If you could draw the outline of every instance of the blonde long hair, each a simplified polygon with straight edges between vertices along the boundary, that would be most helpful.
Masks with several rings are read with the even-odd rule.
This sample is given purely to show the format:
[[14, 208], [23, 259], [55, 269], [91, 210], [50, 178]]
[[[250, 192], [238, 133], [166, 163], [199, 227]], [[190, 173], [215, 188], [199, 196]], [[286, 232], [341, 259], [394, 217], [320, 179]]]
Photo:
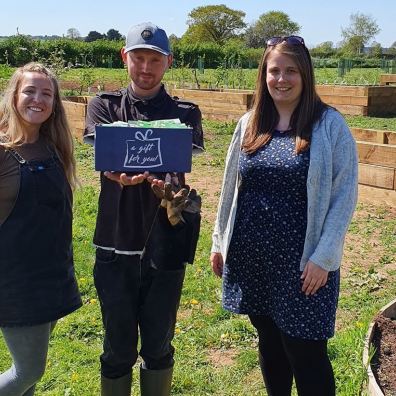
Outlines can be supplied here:
[[44, 137], [49, 145], [53, 147], [60, 160], [65, 172], [68, 181], [72, 188], [75, 188], [78, 183], [76, 175], [76, 165], [73, 153], [74, 149], [73, 139], [62, 102], [60, 94], [60, 90], [58, 82], [54, 74], [46, 67], [39, 63], [31, 62], [17, 69], [10, 79], [0, 103], [0, 135], [7, 143], [0, 143], [6, 147], [17, 147], [25, 142], [25, 134], [20, 115], [16, 107], [16, 102], [21, 82], [25, 73], [30, 72], [36, 72], [45, 75], [51, 82], [54, 89], [54, 98], [53, 111], [51, 115], [40, 127], [40, 135]]

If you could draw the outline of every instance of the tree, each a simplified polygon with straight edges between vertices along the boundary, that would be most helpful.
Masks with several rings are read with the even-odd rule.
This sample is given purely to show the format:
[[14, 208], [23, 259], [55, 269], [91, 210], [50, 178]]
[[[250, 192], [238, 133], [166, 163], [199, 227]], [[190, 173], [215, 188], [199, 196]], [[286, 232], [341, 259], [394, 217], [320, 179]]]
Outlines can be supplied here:
[[310, 55], [314, 57], [327, 58], [332, 56], [336, 54], [336, 49], [335, 49], [332, 41], [326, 41], [313, 48], [310, 49]]
[[396, 57], [396, 40], [390, 47], [387, 52], [387, 55], [390, 57]]
[[243, 20], [246, 14], [242, 11], [234, 10], [229, 8], [224, 5], [211, 5], [207, 6], [201, 6], [193, 9], [189, 14], [187, 23], [189, 27], [187, 31], [183, 37], [184, 41], [197, 42], [214, 42], [218, 44], [224, 44], [225, 41], [237, 35], [246, 25]]
[[14, 66], [20, 66], [29, 62], [33, 60], [37, 52], [38, 42], [34, 40], [30, 37], [22, 34], [17, 35], [8, 37], [1, 41], [1, 46], [0, 50], [2, 61], [1, 63], [5, 63]]
[[87, 42], [92, 42], [101, 39], [105, 38], [105, 35], [102, 34], [96, 31], [90, 31], [86, 37], [85, 40]]
[[277, 36], [286, 36], [296, 34], [300, 31], [300, 26], [295, 22], [291, 21], [288, 15], [281, 11], [271, 11], [261, 15], [257, 21], [250, 26], [248, 28], [245, 33], [245, 40], [248, 47], [257, 48], [265, 47], [266, 42], [270, 37]]
[[176, 45], [177, 45], [178, 42], [180, 42], [180, 38], [179, 38], [174, 34], [172, 34], [168, 37], [171, 48], [172, 48]]
[[358, 12], [358, 13], [350, 15], [350, 26], [346, 28], [342, 28], [342, 34], [344, 41], [343, 47], [354, 54], [360, 54], [364, 46], [368, 43], [370, 39], [374, 38], [380, 31], [377, 23], [371, 16], [363, 14]]
[[381, 44], [377, 42], [373, 42], [369, 50], [369, 57], [380, 59], [382, 58], [382, 48]]
[[79, 39], [81, 36], [80, 32], [75, 28], [70, 28], [67, 30], [66, 37], [67, 37], [71, 39]]
[[119, 31], [114, 29], [109, 29], [106, 35], [106, 36], [108, 40], [112, 40], [116, 41], [117, 40], [121, 40], [123, 37]]

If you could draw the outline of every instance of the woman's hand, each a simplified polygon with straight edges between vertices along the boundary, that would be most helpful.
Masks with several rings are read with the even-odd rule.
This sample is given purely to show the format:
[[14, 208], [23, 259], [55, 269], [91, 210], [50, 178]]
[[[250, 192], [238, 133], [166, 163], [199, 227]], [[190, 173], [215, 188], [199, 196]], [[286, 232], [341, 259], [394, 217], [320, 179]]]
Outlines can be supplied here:
[[303, 279], [302, 292], [307, 296], [315, 294], [319, 288], [324, 286], [327, 282], [328, 276], [328, 272], [320, 267], [316, 264], [311, 261], [308, 261], [301, 276], [302, 281]]
[[211, 253], [210, 260], [213, 272], [214, 272], [216, 276], [222, 277], [223, 271], [223, 264], [224, 266], [222, 254], [218, 252], [213, 252], [215, 253]]

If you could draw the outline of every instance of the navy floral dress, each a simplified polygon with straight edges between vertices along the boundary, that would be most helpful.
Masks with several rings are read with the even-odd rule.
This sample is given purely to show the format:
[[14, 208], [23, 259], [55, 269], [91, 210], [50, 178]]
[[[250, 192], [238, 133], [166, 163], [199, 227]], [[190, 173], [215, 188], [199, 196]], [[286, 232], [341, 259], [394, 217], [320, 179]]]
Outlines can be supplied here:
[[307, 212], [307, 192], [306, 183], [310, 157], [308, 151], [295, 155], [295, 141], [292, 134], [275, 131], [270, 142], [252, 155], [241, 153], [239, 164], [241, 179], [235, 223], [223, 275], [223, 307], [235, 313], [270, 316], [281, 330], [291, 336], [311, 340], [329, 339], [334, 333], [335, 315], [339, 289], [339, 271], [329, 273], [328, 282], [312, 296], [306, 296], [301, 290], [302, 286], [300, 264], [306, 232]]

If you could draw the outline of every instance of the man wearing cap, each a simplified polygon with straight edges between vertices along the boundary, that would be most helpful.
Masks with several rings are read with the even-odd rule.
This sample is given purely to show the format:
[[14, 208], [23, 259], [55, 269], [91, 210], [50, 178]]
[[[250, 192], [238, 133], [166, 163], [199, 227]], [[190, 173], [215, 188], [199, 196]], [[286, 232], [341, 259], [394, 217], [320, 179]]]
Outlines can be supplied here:
[[[101, 189], [94, 241], [96, 248], [96, 260], [94, 270], [94, 279], [100, 302], [105, 332], [103, 351], [101, 358], [101, 396], [129, 396], [131, 392], [132, 368], [139, 354], [143, 360], [140, 369], [141, 396], [169, 396], [171, 386], [174, 349], [171, 344], [174, 334], [177, 313], [185, 271], [185, 263], [193, 260], [199, 229], [199, 213], [185, 213], [174, 207], [176, 216], [159, 210], [160, 199], [154, 194], [150, 184], [153, 178], [147, 174], [132, 174], [105, 172], [101, 174]], [[120, 52], [131, 79], [129, 86], [118, 91], [100, 93], [89, 102], [86, 121], [85, 140], [94, 134], [96, 124], [111, 123], [115, 121], [177, 119], [193, 128], [193, 146], [203, 148], [203, 138], [200, 110], [194, 104], [177, 100], [169, 96], [161, 82], [164, 74], [173, 61], [166, 32], [150, 22], [131, 27], [126, 39], [126, 45]], [[172, 177], [173, 184], [185, 185], [184, 174]], [[155, 180], [164, 179], [166, 175], [156, 175]], [[141, 345], [139, 353], [137, 349], [139, 333]]]

